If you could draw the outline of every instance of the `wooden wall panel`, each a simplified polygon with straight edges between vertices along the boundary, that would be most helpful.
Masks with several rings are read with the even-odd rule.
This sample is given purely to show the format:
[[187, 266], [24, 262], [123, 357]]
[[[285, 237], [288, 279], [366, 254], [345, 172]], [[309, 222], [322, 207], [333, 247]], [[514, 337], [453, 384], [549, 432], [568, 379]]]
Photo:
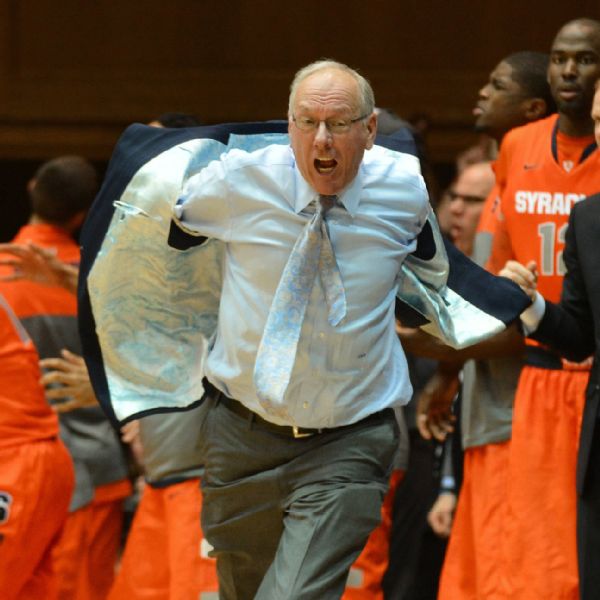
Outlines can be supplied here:
[[488, 72], [504, 54], [521, 49], [547, 50], [558, 27], [568, 19], [583, 15], [600, 18], [600, 4], [595, 0], [573, 0], [560, 4], [531, 0], [527, 3], [491, 0], [475, 3], [467, 0], [443, 1], [374, 0], [323, 3], [313, 0], [279, 3], [270, 1], [161, 0], [0, 0], [0, 158], [43, 158], [65, 152], [80, 152], [98, 160], [107, 157], [119, 131], [131, 121], [145, 121], [168, 109], [194, 112], [207, 122], [284, 117], [290, 79], [297, 68], [317, 58], [328, 55], [358, 67], [374, 84], [378, 103], [406, 116], [417, 111], [431, 115], [435, 126], [431, 149], [434, 160], [448, 161], [470, 140], [471, 108]]

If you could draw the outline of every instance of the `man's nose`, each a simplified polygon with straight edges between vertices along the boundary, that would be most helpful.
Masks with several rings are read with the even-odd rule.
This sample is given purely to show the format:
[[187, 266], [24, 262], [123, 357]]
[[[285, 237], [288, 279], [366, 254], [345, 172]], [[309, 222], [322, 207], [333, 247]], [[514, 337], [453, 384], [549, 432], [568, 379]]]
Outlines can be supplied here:
[[325, 121], [320, 121], [317, 127], [315, 137], [315, 142], [319, 145], [329, 145], [331, 141], [332, 136], [327, 126]]
[[578, 72], [577, 67], [577, 61], [572, 58], [568, 58], [564, 65], [563, 72], [563, 77], [571, 78], [576, 76]]
[[462, 214], [465, 208], [465, 203], [461, 195], [455, 194], [452, 198], [450, 202], [450, 207], [449, 205], [450, 212], [456, 215]]
[[484, 86], [479, 89], [478, 94], [479, 99], [487, 99], [489, 96], [489, 84], [485, 84]]

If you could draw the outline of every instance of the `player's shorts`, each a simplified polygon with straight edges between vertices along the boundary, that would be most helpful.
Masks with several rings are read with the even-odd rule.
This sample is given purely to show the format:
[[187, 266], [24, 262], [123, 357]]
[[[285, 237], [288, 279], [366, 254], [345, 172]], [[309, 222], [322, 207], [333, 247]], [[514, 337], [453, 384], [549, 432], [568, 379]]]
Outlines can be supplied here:
[[59, 536], [66, 518], [69, 504], [74, 485], [74, 469], [68, 452], [59, 439], [49, 439], [0, 449], [0, 553], [0, 597], [4, 600], [54, 600], [56, 596], [56, 581], [52, 563], [51, 551]]
[[130, 495], [132, 487], [128, 479], [96, 488], [93, 502], [69, 514], [59, 541], [53, 550], [53, 556], [59, 594], [59, 600], [105, 600], [113, 582], [122, 536], [123, 512], [123, 500]]
[[506, 597], [512, 600], [528, 600], [535, 598], [570, 600], [578, 600], [578, 580], [576, 542], [576, 467], [578, 444], [586, 387], [589, 376], [589, 371], [542, 368], [527, 365], [522, 371], [515, 398], [507, 491], [507, 517], [503, 551], [506, 578], [502, 585]]
[[506, 492], [510, 441], [466, 449], [464, 456], [463, 480], [440, 579], [438, 600], [490, 600], [502, 597], [499, 593], [502, 570], [502, 544], [506, 515]]
[[120, 569], [107, 600], [218, 600], [218, 582], [216, 572], [216, 561], [208, 556], [210, 545], [203, 539], [200, 523], [202, 500], [199, 479], [193, 479], [163, 488], [154, 488], [149, 485], [145, 486], [130, 530]]

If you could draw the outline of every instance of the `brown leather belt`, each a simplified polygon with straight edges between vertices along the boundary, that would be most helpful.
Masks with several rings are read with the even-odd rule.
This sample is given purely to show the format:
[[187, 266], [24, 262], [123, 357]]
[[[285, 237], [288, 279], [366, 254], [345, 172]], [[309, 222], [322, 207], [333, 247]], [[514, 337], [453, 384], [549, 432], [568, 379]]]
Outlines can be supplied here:
[[309, 437], [329, 430], [325, 429], [304, 428], [293, 426], [284, 426], [278, 425], [264, 419], [256, 413], [247, 408], [239, 401], [229, 398], [221, 392], [217, 390], [215, 397], [219, 403], [226, 407], [230, 411], [244, 418], [256, 428], [287, 437], [297, 438], [296, 439]]
[[307, 438], [321, 433], [330, 432], [364, 423], [373, 420], [382, 418], [388, 411], [393, 412], [391, 408], [386, 409], [370, 415], [358, 422], [333, 428], [307, 428], [292, 426], [286, 426], [278, 425], [264, 419], [259, 415], [247, 408], [240, 402], [227, 396], [220, 391], [213, 387], [209, 394], [230, 411], [244, 418], [255, 428], [286, 437], [298, 439]]

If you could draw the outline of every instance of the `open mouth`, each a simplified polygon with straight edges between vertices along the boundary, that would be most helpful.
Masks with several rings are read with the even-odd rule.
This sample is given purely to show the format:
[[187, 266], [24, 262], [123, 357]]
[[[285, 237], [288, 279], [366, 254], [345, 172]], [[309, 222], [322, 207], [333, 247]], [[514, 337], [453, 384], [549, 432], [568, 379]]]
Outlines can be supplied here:
[[337, 161], [334, 159], [320, 159], [318, 158], [314, 160], [314, 164], [315, 168], [319, 174], [327, 174], [333, 171], [337, 164]]

